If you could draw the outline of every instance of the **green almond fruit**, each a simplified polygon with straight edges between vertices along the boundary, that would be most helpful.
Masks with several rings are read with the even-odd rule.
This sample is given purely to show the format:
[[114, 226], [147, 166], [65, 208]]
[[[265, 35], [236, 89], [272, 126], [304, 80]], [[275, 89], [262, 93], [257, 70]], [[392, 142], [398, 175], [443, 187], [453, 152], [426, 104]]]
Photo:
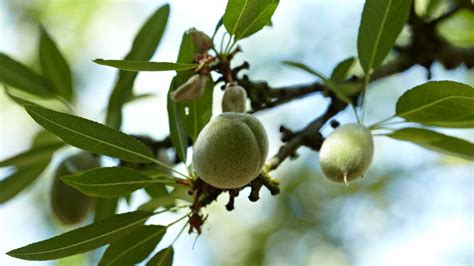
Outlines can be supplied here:
[[259, 174], [265, 162], [268, 152], [268, 139], [267, 134], [261, 122], [252, 115], [241, 113], [228, 112], [220, 115], [211, 120], [203, 129], [200, 133], [193, 147], [193, 167], [198, 176], [207, 183], [217, 188], [226, 189], [239, 188], [244, 186], [255, 179]]
[[84, 219], [87, 215], [92, 203], [92, 198], [80, 192], [74, 188], [64, 183], [60, 178], [67, 175], [71, 175], [94, 168], [100, 167], [100, 163], [98, 159], [89, 153], [82, 152], [66, 158], [59, 164], [54, 174], [54, 178], [51, 190], [51, 204], [52, 210], [55, 215], [63, 224], [68, 225], [76, 224]]
[[361, 177], [366, 173], [373, 159], [374, 149], [373, 137], [370, 131], [364, 126], [360, 124], [352, 123], [337, 127], [325, 140], [322, 145], [319, 158], [321, 168], [324, 174], [329, 180], [337, 182], [347, 182], [352, 181]]

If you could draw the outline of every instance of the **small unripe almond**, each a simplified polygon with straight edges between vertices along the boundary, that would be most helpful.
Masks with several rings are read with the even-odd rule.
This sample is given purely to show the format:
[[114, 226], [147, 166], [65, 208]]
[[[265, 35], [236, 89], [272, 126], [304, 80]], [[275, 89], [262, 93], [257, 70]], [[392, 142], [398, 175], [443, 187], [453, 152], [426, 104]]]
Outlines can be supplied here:
[[226, 189], [239, 188], [244, 186], [255, 179], [261, 171], [267, 156], [268, 150], [268, 138], [265, 130], [261, 122], [252, 115], [241, 113], [228, 112], [220, 115], [211, 120], [202, 130], [193, 146], [193, 167], [198, 176], [207, 183], [217, 188]]
[[189, 78], [186, 82], [173, 91], [172, 99], [177, 102], [185, 102], [192, 101], [200, 97], [203, 93], [207, 84], [209, 76], [205, 75], [195, 74]]
[[77, 223], [84, 219], [90, 209], [93, 199], [85, 195], [74, 188], [65, 184], [60, 178], [63, 176], [70, 175], [94, 168], [100, 167], [99, 159], [88, 153], [81, 152], [64, 159], [58, 166], [54, 174], [54, 178], [51, 190], [51, 206], [54, 214], [62, 223], [68, 225]]
[[368, 169], [373, 159], [374, 147], [372, 134], [366, 127], [360, 124], [352, 123], [338, 127], [324, 141], [320, 150], [320, 166], [325, 176], [329, 179], [336, 182], [346, 182], [354, 180], [363, 176]]
[[245, 112], [246, 110], [246, 106], [247, 94], [244, 88], [235, 84], [230, 84], [225, 88], [224, 93], [222, 100], [222, 111], [225, 112]]
[[200, 54], [207, 51], [212, 48], [213, 44], [211, 39], [208, 35], [201, 31], [194, 29], [192, 29], [187, 32], [191, 35], [193, 42], [194, 45]]

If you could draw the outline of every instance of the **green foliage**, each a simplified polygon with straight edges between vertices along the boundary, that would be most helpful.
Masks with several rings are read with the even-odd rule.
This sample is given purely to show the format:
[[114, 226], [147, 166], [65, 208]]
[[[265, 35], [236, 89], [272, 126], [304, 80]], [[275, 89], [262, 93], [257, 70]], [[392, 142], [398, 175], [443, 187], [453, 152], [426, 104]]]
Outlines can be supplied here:
[[186, 187], [176, 187], [173, 191], [168, 194], [163, 195], [159, 196], [154, 196], [152, 199], [145, 203], [141, 205], [138, 209], [144, 211], [153, 211], [161, 207], [163, 207], [167, 208], [174, 204], [177, 200], [183, 200], [188, 202], [192, 202], [192, 200], [191, 196], [187, 193], [189, 189]]
[[[170, 130], [170, 135], [173, 145], [176, 149], [178, 154], [182, 161], [186, 161], [186, 157], [188, 142], [188, 138], [195, 140], [201, 129], [205, 126], [212, 116], [212, 97], [214, 84], [210, 76], [203, 94], [200, 98], [188, 103], [180, 103], [176, 102], [171, 99], [172, 92], [182, 85], [195, 73], [191, 70], [179, 72], [173, 79], [171, 83], [168, 95], [168, 100], [167, 104]], [[193, 62], [195, 55], [199, 52], [194, 42], [190, 31], [183, 34], [182, 40], [178, 57], [177, 63], [181, 63], [188, 64]]]
[[90, 209], [93, 202], [92, 198], [89, 197], [64, 183], [61, 179], [62, 176], [70, 175], [93, 168], [100, 167], [100, 163], [99, 158], [89, 153], [81, 152], [68, 157], [67, 157], [59, 164], [55, 170], [51, 187], [50, 195], [51, 203], [51, 208], [56, 217], [64, 224], [71, 225], [78, 223], [86, 217]]
[[3, 53], [0, 53], [0, 81], [8, 85], [24, 91], [37, 96], [44, 98], [51, 98], [56, 96], [56, 92], [45, 78], [30, 69], [24, 65], [8, 56]]
[[95, 209], [94, 222], [96, 222], [102, 220], [115, 214], [117, 207], [119, 198], [97, 198], [96, 200]]
[[166, 231], [166, 227], [154, 225], [148, 225], [146, 226], [142, 226], [123, 238], [113, 242], [109, 246], [106, 250], [99, 263], [99, 266], [112, 265], [134, 265], [142, 261], [153, 251], [155, 247], [162, 238]]
[[147, 262], [146, 266], [171, 266], [173, 261], [174, 252], [173, 247], [169, 247], [164, 249], [160, 251], [156, 254]]
[[469, 160], [474, 161], [474, 143], [469, 142], [458, 138], [449, 136], [433, 131], [421, 128], [403, 128], [386, 135], [394, 139], [411, 142], [416, 144], [424, 148], [435, 151], [441, 153], [462, 158]]
[[457, 46], [469, 48], [474, 46], [474, 28], [474, 11], [466, 9], [458, 11], [455, 15], [439, 24], [437, 28], [439, 34], [441, 35], [451, 43]]
[[112, 242], [125, 236], [142, 225], [147, 219], [154, 214], [150, 212], [136, 211], [122, 214], [118, 214], [97, 222], [46, 240], [34, 243], [8, 252], [7, 254], [13, 257], [20, 258], [26, 260], [48, 260], [61, 258], [89, 251]]
[[364, 7], [358, 35], [357, 46], [360, 63], [365, 73], [369, 74], [371, 70], [377, 68], [382, 62], [394, 44], [397, 37], [408, 19], [412, 0], [367, 0]]
[[331, 75], [331, 80], [335, 82], [338, 82], [346, 80], [346, 79], [350, 73], [350, 72], [355, 64], [357, 58], [353, 57], [349, 57], [338, 64], [334, 69]]
[[195, 69], [200, 65], [196, 64], [188, 64], [164, 62], [155, 62], [141, 61], [119, 60], [113, 60], [95, 59], [94, 62], [98, 64], [103, 65], [109, 66], [123, 70], [130, 71], [170, 71], [172, 70], [179, 71]]
[[124, 196], [134, 191], [155, 183], [174, 183], [174, 180], [166, 177], [156, 178], [153, 179], [145, 175], [138, 171], [124, 167], [109, 167], [105, 168], [94, 169], [76, 175], [66, 176], [61, 179], [67, 184], [90, 196], [99, 197], [113, 197]]
[[0, 181], [0, 203], [3, 203], [11, 199], [36, 180], [46, 168], [49, 164], [55, 152], [64, 145], [60, 140], [54, 137], [50, 133], [40, 132], [35, 138], [31, 149], [12, 157], [6, 159], [0, 163], [0, 167], [14, 167], [8, 175]]
[[257, 32], [267, 25], [271, 22], [271, 18], [279, 3], [279, 0], [229, 0], [223, 18], [223, 24], [230, 35], [234, 37], [234, 40], [239, 40], [247, 37]]
[[[137, 34], [133, 42], [131, 49], [124, 59], [124, 60], [137, 61], [145, 61], [151, 59], [157, 48], [161, 40], [162, 36], [167, 24], [169, 13], [169, 5], [164, 5], [151, 15]], [[133, 85], [138, 73], [134, 72], [120, 71], [118, 78], [110, 98], [107, 110], [106, 124], [113, 128], [120, 128], [122, 121], [122, 107], [133, 95]]]
[[474, 88], [468, 85], [452, 81], [431, 81], [415, 87], [407, 91], [399, 98], [396, 107], [396, 115], [410, 122], [415, 122], [427, 125], [433, 126], [453, 128], [474, 128]]
[[126, 161], [135, 162], [152, 162], [156, 161], [151, 152], [143, 143], [128, 135], [93, 121], [79, 117], [46, 109], [38, 106], [28, 105], [24, 107], [35, 121], [46, 129], [59, 137], [67, 143], [71, 145], [91, 152], [118, 158]]
[[73, 83], [72, 78], [71, 71], [68, 64], [58, 48], [56, 44], [45, 29], [41, 27], [41, 34], [39, 46], [39, 55], [40, 63], [43, 75], [50, 83], [58, 93], [61, 96], [65, 99], [71, 101], [74, 95]]

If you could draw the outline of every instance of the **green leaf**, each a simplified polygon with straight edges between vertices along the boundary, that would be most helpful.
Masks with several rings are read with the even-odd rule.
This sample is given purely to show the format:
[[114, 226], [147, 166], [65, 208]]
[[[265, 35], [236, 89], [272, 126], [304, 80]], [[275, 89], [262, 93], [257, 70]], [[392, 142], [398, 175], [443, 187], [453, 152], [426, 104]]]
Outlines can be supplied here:
[[474, 27], [474, 11], [466, 9], [461, 9], [452, 16], [442, 21], [438, 24], [436, 29], [438, 34], [447, 40], [455, 46], [469, 48], [474, 46], [474, 31], [472, 30]]
[[404, 118], [408, 121], [421, 123], [427, 125], [454, 128], [474, 128], [474, 88], [468, 85], [452, 81], [432, 81], [415, 87], [403, 94], [398, 100], [396, 107], [396, 115]]
[[75, 175], [62, 177], [62, 180], [67, 184], [77, 189], [87, 195], [95, 197], [112, 197], [125, 196], [138, 189], [143, 188], [151, 184], [158, 183], [175, 183], [175, 180], [163, 177], [153, 179], [145, 175], [138, 171], [124, 167], [107, 167], [105, 168], [100, 168], [94, 169]]
[[165, 207], [166, 208], [170, 207], [174, 204], [177, 199], [184, 200], [190, 202], [192, 202], [192, 197], [188, 195], [189, 187], [188, 187], [181, 186], [176, 188], [168, 195], [158, 196], [143, 204], [138, 208], [139, 210], [148, 211], [153, 211], [161, 207]]
[[8, 85], [32, 94], [39, 96], [43, 98], [51, 98], [56, 96], [56, 91], [53, 90], [47, 80], [24, 65], [3, 53], [0, 53], [0, 81]]
[[73, 87], [71, 71], [67, 62], [61, 53], [53, 39], [52, 39], [44, 28], [41, 28], [41, 34], [39, 46], [39, 55], [40, 63], [43, 75], [50, 83], [61, 96], [70, 101], [73, 97]]
[[[172, 92], [187, 81], [195, 72], [189, 70], [178, 73], [172, 81], [170, 87], [168, 95], [168, 111], [170, 131], [170, 137], [179, 157], [185, 163], [188, 144], [188, 137], [195, 140], [202, 129], [209, 121], [212, 115], [212, 97], [214, 84], [210, 76], [204, 92], [200, 98], [188, 103], [180, 103], [176, 102], [171, 99]], [[177, 61], [179, 63], [192, 63], [198, 50], [195, 46], [191, 35], [187, 31], [183, 36]]]
[[445, 135], [437, 132], [425, 129], [419, 128], [403, 128], [387, 135], [387, 136], [397, 140], [408, 141], [416, 144], [427, 149], [431, 150], [448, 155], [463, 158], [469, 160], [474, 161], [474, 143], [472, 143], [462, 139], [450, 136]]
[[169, 247], [164, 249], [160, 251], [156, 254], [147, 262], [146, 266], [172, 266], [174, 251], [172, 246]]
[[96, 222], [111, 216], [115, 214], [117, 207], [119, 198], [97, 198], [96, 201], [95, 207], [94, 222]]
[[125, 161], [136, 162], [155, 162], [153, 155], [149, 149], [141, 142], [134, 138], [123, 133], [93, 121], [67, 114], [54, 111], [34, 105], [26, 105], [25, 109], [35, 121], [46, 129], [59, 137], [67, 143], [78, 148], [92, 152], [117, 158]]
[[65, 145], [59, 139], [56, 143], [41, 145], [34, 147], [24, 152], [14, 156], [6, 159], [0, 162], [0, 167], [14, 166], [19, 167], [25, 167], [36, 163], [45, 159], [51, 158], [52, 154], [58, 149]]
[[302, 70], [315, 76], [326, 82], [328, 79], [326, 76], [321, 73], [311, 68], [304, 64], [291, 61], [282, 61], [283, 64]]
[[100, 266], [117, 265], [135, 265], [142, 261], [154, 250], [155, 246], [159, 243], [166, 231], [166, 227], [155, 225], [148, 225], [146, 226], [142, 226], [127, 236], [112, 243], [110, 245], [106, 250], [99, 263]]
[[[125, 60], [138, 61], [147, 61], [151, 59], [159, 44], [167, 24], [169, 13], [169, 5], [164, 5], [151, 15], [142, 27], [134, 39], [131, 49], [124, 59]], [[133, 94], [133, 85], [138, 73], [126, 71], [120, 71], [116, 84], [110, 97], [107, 109], [106, 124], [113, 128], [120, 128], [122, 121], [122, 107]]]
[[3, 203], [11, 199], [36, 180], [47, 167], [57, 149], [61, 148], [64, 144], [52, 134], [42, 131], [37, 134], [34, 138], [32, 148], [29, 150], [0, 162], [0, 167], [14, 166], [9, 175], [0, 181], [0, 203]]
[[355, 62], [355, 57], [351, 57], [344, 60], [337, 65], [334, 69], [331, 75], [331, 80], [337, 82], [343, 81], [346, 80]]
[[377, 68], [382, 62], [393, 46], [397, 37], [403, 28], [408, 19], [412, 0], [366, 0], [363, 11], [358, 35], [357, 46], [360, 63], [365, 73], [369, 74], [371, 70]]
[[3, 203], [11, 199], [36, 180], [39, 176], [49, 164], [52, 154], [48, 157], [37, 161], [33, 164], [31, 164], [26, 167], [21, 167], [17, 168], [9, 175], [1, 180], [0, 181], [0, 203]]
[[53, 110], [66, 112], [70, 112], [71, 109], [67, 102], [62, 100], [58, 97], [54, 98], [45, 98], [11, 87], [7, 87], [5, 84], [5, 94], [13, 101], [19, 105], [24, 106], [22, 105], [32, 104], [41, 106], [46, 107]]
[[155, 213], [138, 211], [120, 214], [118, 214], [92, 224], [70, 231], [58, 236], [22, 247], [8, 252], [7, 254], [14, 257], [26, 260], [51, 260], [69, 256], [95, 249], [121, 238], [138, 228], [150, 217]]
[[181, 63], [159, 62], [140, 61], [120, 60], [113, 60], [95, 59], [94, 62], [98, 64], [103, 65], [109, 66], [123, 70], [130, 71], [179, 71], [195, 69], [200, 65], [196, 64], [185, 64]]
[[235, 37], [235, 40], [243, 39], [257, 32], [270, 23], [273, 15], [279, 3], [279, 0], [229, 0], [224, 15], [224, 25], [229, 34]]
[[347, 103], [351, 103], [350, 99], [348, 98], [348, 94], [344, 92], [343, 88], [342, 88], [334, 82], [326, 77], [321, 73], [301, 63], [294, 62], [290, 61], [283, 61], [283, 64], [302, 70], [315, 76], [321, 79], [326, 86], [341, 100]]

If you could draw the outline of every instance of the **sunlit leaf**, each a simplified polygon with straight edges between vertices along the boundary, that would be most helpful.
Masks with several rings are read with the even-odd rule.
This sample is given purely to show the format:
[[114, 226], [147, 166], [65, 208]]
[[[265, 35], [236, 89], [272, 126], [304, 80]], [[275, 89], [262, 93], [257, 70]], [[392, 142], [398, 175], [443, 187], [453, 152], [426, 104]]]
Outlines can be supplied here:
[[154, 214], [150, 212], [137, 211], [122, 214], [118, 214], [97, 222], [65, 233], [46, 240], [34, 243], [8, 252], [7, 254], [14, 257], [26, 260], [52, 260], [77, 254], [92, 250], [121, 238], [142, 225], [147, 219]]
[[235, 37], [235, 40], [243, 39], [257, 32], [270, 23], [273, 15], [279, 3], [279, 0], [229, 0], [224, 14], [223, 21], [225, 27], [229, 34]]
[[166, 227], [155, 225], [148, 225], [146, 226], [142, 226], [125, 237], [110, 244], [99, 262], [99, 266], [124, 265], [135, 265], [143, 260], [154, 250], [155, 246], [159, 243], [166, 231]]
[[73, 98], [73, 87], [71, 71], [67, 62], [54, 41], [49, 35], [47, 31], [43, 28], [41, 28], [41, 34], [39, 46], [39, 55], [40, 63], [43, 75], [63, 98], [70, 100]]
[[[170, 9], [168, 5], [164, 5], [151, 15], [144, 24], [136, 36], [129, 52], [125, 57], [124, 60], [140, 61], [147, 61], [151, 59], [157, 48], [161, 40], [162, 36], [167, 24]], [[138, 73], [126, 71], [120, 71], [117, 81], [109, 100], [107, 111], [106, 124], [113, 128], [120, 128], [122, 121], [122, 106], [130, 99], [133, 94], [133, 85]]]
[[408, 121], [421, 123], [426, 125], [455, 128], [474, 128], [474, 88], [468, 85], [452, 81], [431, 81], [415, 87], [404, 93], [398, 100], [396, 107], [396, 115], [404, 118]]
[[113, 60], [95, 59], [94, 62], [101, 65], [104, 65], [128, 71], [172, 71], [170, 70], [179, 71], [195, 69], [200, 65], [196, 64], [173, 63], [167, 62], [157, 62], [141, 61], [119, 60]]
[[39, 124], [49, 131], [53, 133], [72, 146], [92, 152], [109, 156], [132, 162], [154, 162], [155, 160], [150, 150], [141, 142], [136, 139], [121, 132], [90, 120], [75, 116], [50, 110], [38, 106], [28, 105], [25, 108], [32, 118]]
[[174, 251], [173, 247], [169, 247], [164, 249], [160, 251], [156, 254], [147, 262], [146, 266], [172, 266]]
[[94, 169], [74, 175], [62, 177], [62, 180], [67, 184], [77, 189], [87, 195], [97, 197], [115, 197], [127, 195], [136, 190], [155, 183], [176, 183], [173, 179], [164, 177], [152, 179], [138, 171], [124, 167], [107, 167], [103, 168]]
[[419, 128], [403, 128], [386, 135], [394, 139], [412, 142], [424, 148], [448, 155], [463, 158], [469, 160], [474, 161], [474, 143], [472, 143], [462, 139], [450, 136], [445, 135], [437, 132], [425, 129]]
[[0, 53], [0, 81], [8, 85], [32, 94], [45, 98], [51, 98], [57, 95], [56, 91], [53, 89], [47, 80], [21, 63], [15, 60], [3, 53]]
[[367, 75], [373, 69], [377, 68], [382, 62], [393, 46], [397, 37], [400, 33], [408, 19], [412, 0], [366, 0], [362, 14], [357, 43], [358, 55], [363, 70]]

